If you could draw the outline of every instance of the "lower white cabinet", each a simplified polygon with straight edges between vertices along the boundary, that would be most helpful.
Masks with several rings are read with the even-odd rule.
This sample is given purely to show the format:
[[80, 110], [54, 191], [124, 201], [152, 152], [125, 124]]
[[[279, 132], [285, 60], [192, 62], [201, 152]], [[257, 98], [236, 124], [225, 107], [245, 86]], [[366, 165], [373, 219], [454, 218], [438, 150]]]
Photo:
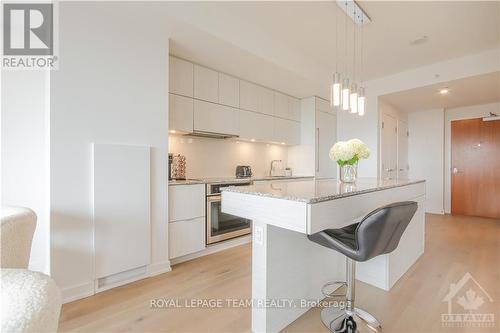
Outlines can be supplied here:
[[296, 145], [300, 144], [300, 122], [293, 121], [288, 119], [274, 118], [274, 137], [276, 142], [284, 143], [288, 145]]
[[239, 134], [242, 139], [254, 139], [260, 141], [273, 141], [274, 133], [274, 117], [250, 111], [240, 110], [239, 119]]
[[169, 204], [169, 228], [168, 232], [169, 236], [169, 258], [175, 258], [203, 250], [205, 247], [205, 205], [206, 198], [205, 193], [205, 184], [194, 184], [192, 185], [181, 185], [169, 186], [169, 196], [168, 200]]
[[198, 131], [223, 134], [227, 134], [238, 135], [238, 120], [239, 110], [235, 108], [218, 104], [195, 100], [194, 101], [194, 130]]
[[205, 216], [188, 220], [178, 221], [169, 223], [169, 258], [175, 258], [197, 252], [205, 249]]
[[169, 94], [169, 130], [174, 130], [178, 132], [182, 132], [191, 133], [193, 130], [193, 99], [191, 98], [173, 94]]

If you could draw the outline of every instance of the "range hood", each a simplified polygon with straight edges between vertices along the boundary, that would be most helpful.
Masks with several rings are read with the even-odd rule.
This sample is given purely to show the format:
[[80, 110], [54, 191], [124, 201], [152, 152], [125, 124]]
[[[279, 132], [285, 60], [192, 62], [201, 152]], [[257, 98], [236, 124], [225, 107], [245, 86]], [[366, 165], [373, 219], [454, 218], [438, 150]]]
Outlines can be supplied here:
[[192, 133], [184, 134], [187, 136], [203, 137], [208, 138], [221, 139], [225, 139], [230, 138], [239, 137], [239, 135], [232, 134], [228, 134], [212, 132], [196, 130], [195, 129]]

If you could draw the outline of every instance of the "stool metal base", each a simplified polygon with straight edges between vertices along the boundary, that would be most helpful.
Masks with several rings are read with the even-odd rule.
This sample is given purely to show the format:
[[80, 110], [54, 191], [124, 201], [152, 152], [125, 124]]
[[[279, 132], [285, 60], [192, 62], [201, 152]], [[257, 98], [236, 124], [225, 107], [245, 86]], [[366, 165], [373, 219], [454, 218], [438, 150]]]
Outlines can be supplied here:
[[321, 312], [321, 319], [324, 324], [331, 332], [338, 333], [353, 333], [365, 331], [359, 325], [365, 324], [370, 329], [375, 332], [382, 332], [382, 328], [378, 320], [364, 310], [355, 307], [352, 311], [345, 308], [333, 307], [326, 307]]

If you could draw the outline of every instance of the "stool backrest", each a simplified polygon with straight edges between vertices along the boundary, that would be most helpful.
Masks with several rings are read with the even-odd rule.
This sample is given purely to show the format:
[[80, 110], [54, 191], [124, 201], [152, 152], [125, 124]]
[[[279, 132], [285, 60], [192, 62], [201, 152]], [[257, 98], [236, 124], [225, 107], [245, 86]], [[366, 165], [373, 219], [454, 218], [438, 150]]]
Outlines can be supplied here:
[[359, 255], [366, 260], [382, 254], [390, 253], [396, 249], [404, 232], [414, 215], [417, 209], [417, 203], [411, 201], [393, 203], [379, 208], [373, 211], [363, 218], [363, 220], [358, 224], [356, 232], [356, 239], [358, 246]]

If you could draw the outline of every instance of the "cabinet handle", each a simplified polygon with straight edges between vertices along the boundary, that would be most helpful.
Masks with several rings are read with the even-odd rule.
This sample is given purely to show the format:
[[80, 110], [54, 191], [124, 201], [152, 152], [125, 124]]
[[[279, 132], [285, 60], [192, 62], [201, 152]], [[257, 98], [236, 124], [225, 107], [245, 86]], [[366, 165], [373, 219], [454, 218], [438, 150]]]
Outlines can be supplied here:
[[320, 171], [319, 160], [319, 133], [320, 129], [318, 128], [316, 128], [316, 172], [318, 172]]

